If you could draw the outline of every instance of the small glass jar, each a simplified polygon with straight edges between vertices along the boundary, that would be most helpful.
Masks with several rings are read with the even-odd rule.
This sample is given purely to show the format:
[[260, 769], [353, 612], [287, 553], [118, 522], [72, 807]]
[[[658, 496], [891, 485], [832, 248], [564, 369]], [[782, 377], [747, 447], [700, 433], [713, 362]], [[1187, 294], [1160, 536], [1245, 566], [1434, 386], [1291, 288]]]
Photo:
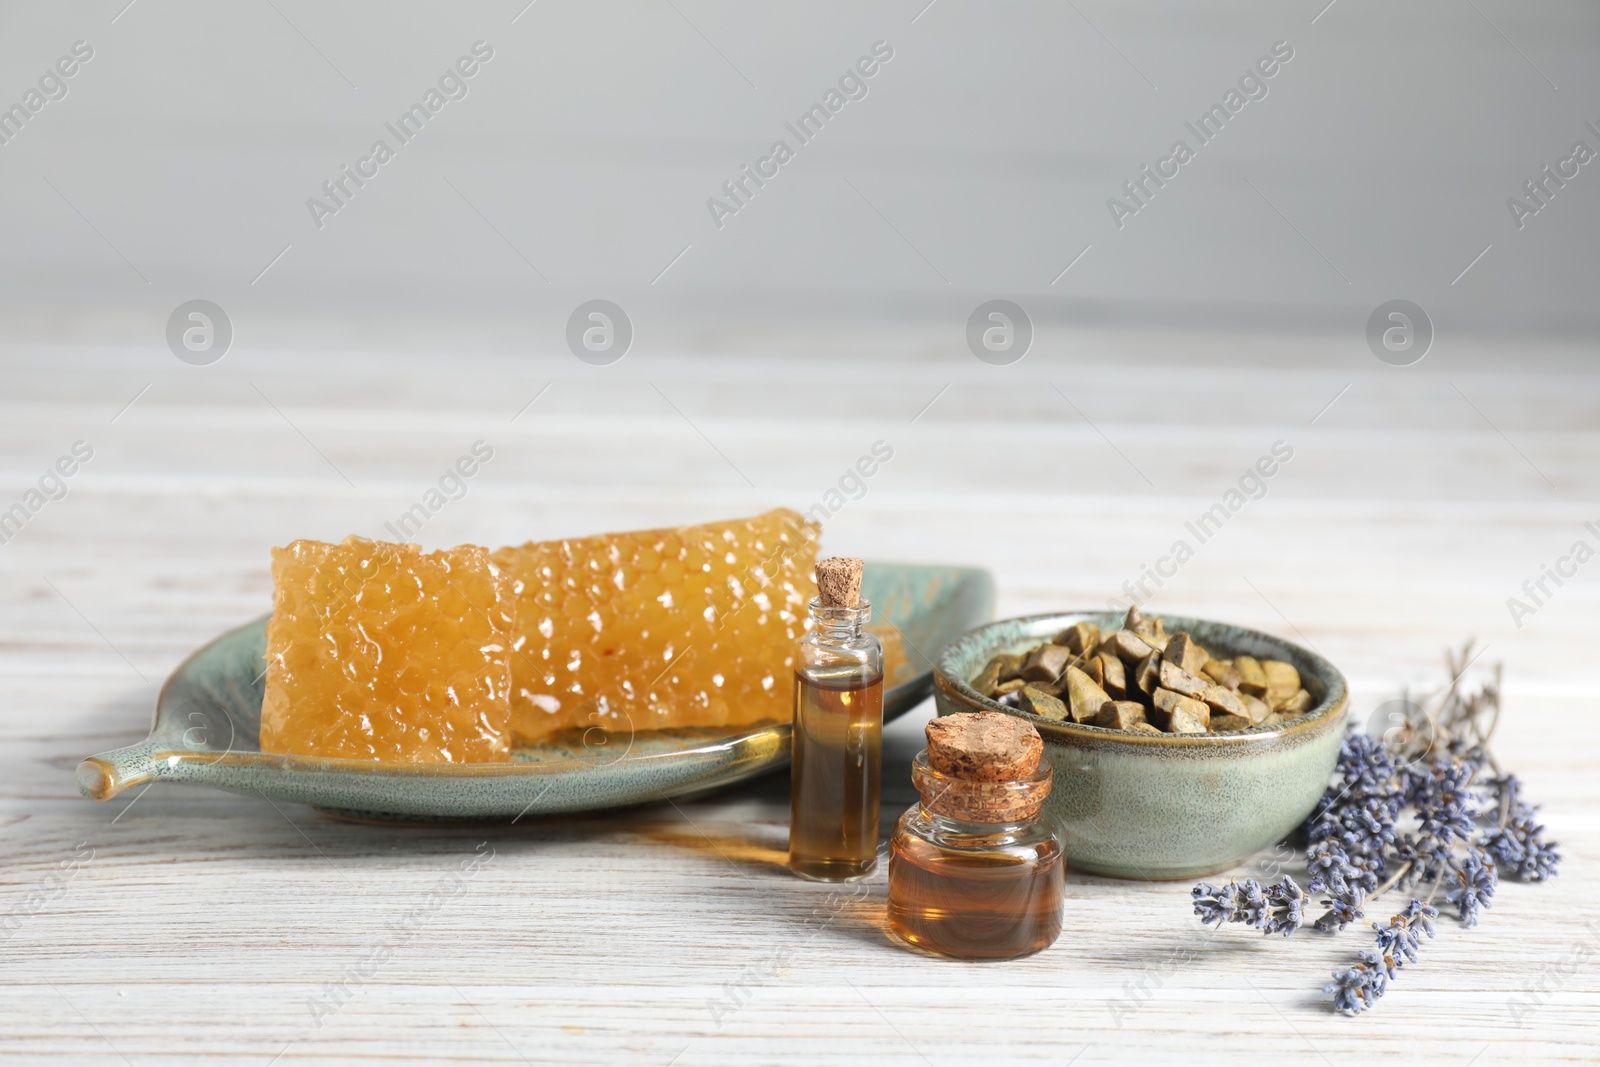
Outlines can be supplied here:
[[930, 767], [925, 749], [913, 761], [913, 782], [923, 798], [900, 817], [891, 840], [887, 915], [890, 934], [905, 946], [931, 955], [968, 960], [1011, 959], [1031, 954], [1051, 945], [1060, 933], [1063, 919], [1065, 874], [1063, 845], [1050, 820], [1039, 817], [1053, 778], [1050, 763], [1043, 761], [1030, 777], [1004, 781], [975, 781], [948, 776]]
[[883, 677], [883, 649], [877, 637], [862, 628], [871, 616], [871, 603], [861, 598], [855, 608], [825, 606], [815, 597], [809, 603], [813, 629], [802, 638], [795, 680], [791, 781], [790, 865], [794, 874], [816, 881], [855, 881], [870, 875], [876, 867], [879, 830]]

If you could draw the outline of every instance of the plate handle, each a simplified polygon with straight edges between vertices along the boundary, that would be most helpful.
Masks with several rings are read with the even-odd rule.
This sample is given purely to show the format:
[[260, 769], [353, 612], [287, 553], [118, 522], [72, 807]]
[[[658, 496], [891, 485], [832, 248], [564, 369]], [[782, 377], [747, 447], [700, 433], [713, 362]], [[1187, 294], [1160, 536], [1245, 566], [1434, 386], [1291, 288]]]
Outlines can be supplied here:
[[143, 783], [159, 776], [165, 768], [163, 762], [157, 759], [158, 746], [152, 741], [148, 741], [88, 757], [79, 763], [76, 773], [77, 784], [82, 795], [98, 801], [111, 799], [129, 787]]

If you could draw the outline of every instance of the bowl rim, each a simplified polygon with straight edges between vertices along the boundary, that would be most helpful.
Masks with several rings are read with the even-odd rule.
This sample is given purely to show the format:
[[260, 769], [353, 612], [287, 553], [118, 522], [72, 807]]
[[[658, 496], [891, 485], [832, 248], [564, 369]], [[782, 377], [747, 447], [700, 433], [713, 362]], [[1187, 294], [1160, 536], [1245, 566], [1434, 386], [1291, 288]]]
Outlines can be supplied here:
[[1292, 651], [1296, 657], [1315, 666], [1327, 688], [1318, 703], [1301, 715], [1282, 723], [1256, 726], [1227, 733], [1185, 734], [1148, 734], [1092, 725], [1045, 719], [1008, 706], [980, 694], [966, 681], [948, 670], [959, 646], [1001, 626], [1022, 626], [1024, 630], [1062, 628], [1078, 621], [1091, 621], [1120, 614], [1107, 608], [1039, 613], [991, 621], [975, 628], [946, 644], [935, 657], [934, 676], [935, 690], [944, 689], [977, 708], [1005, 713], [1032, 723], [1043, 737], [1088, 742], [1207, 749], [1215, 750], [1256, 744], [1324, 729], [1330, 721], [1342, 715], [1348, 704], [1348, 684], [1342, 672], [1319, 653], [1286, 639], [1245, 626], [1195, 616], [1150, 613], [1156, 617], [1185, 624], [1171, 632], [1181, 632], [1191, 624], [1231, 628], [1260, 641]]

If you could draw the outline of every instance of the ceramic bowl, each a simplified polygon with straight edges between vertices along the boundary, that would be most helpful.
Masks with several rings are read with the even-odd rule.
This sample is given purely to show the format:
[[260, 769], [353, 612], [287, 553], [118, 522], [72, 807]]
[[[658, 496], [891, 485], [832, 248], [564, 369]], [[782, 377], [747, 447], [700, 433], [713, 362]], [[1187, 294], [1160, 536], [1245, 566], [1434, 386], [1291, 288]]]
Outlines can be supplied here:
[[943, 648], [937, 657], [934, 682], [938, 715], [991, 709], [1024, 718], [1036, 725], [1054, 771], [1054, 787], [1045, 807], [1061, 824], [1069, 867], [1102, 875], [1151, 879], [1186, 878], [1225, 870], [1289, 834], [1310, 812], [1326, 788], [1340, 748], [1348, 696], [1345, 678], [1328, 660], [1300, 646], [1254, 630], [1208, 620], [1162, 615], [1168, 634], [1186, 630], [1210, 651], [1277, 659], [1294, 664], [1315, 703], [1310, 711], [1288, 722], [1227, 734], [1153, 735], [1043, 719], [983, 697], [967, 683], [996, 654], [1022, 652], [1081, 620], [1114, 630], [1121, 623], [1121, 614], [1081, 612], [1047, 614], [997, 621], [972, 630]]

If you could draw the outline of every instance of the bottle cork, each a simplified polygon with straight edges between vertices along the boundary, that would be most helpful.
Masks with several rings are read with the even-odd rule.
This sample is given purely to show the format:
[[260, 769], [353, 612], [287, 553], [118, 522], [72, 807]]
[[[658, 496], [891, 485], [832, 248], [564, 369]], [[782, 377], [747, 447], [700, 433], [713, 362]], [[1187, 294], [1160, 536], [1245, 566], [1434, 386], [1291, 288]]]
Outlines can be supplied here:
[[864, 562], [861, 558], [845, 557], [830, 557], [817, 562], [815, 570], [821, 603], [825, 607], [846, 608], [853, 609], [859, 607], [859, 596]]
[[927, 753], [913, 762], [913, 780], [923, 798], [924, 808], [938, 815], [969, 822], [993, 824], [1025, 820], [1037, 816], [1050, 790], [1052, 777], [1047, 766], [1041, 774], [1042, 741], [1036, 729], [1023, 719], [998, 712], [985, 711], [937, 717], [926, 726]]
[[1007, 781], [1030, 777], [1036, 772], [1042, 753], [1042, 740], [1033, 725], [1017, 717], [993, 711], [960, 713], [934, 718], [925, 728], [929, 765], [943, 774], [969, 781]]

